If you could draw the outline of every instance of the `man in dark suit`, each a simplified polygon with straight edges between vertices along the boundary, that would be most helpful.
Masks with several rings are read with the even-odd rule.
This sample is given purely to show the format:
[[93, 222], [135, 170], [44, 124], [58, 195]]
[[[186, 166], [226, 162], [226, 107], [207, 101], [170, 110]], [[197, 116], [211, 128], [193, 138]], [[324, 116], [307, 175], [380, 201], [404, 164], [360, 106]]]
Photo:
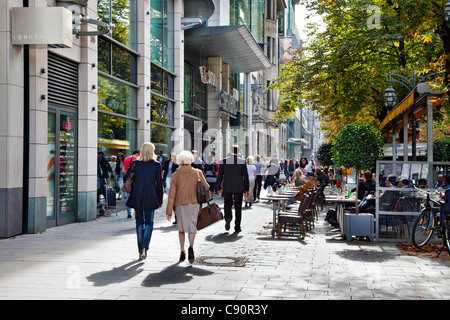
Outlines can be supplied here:
[[232, 209], [233, 203], [235, 208], [235, 231], [240, 233], [241, 229], [242, 203], [244, 192], [246, 196], [248, 196], [249, 190], [249, 181], [247, 167], [245, 161], [237, 156], [238, 152], [238, 147], [234, 146], [232, 154], [221, 161], [217, 178], [216, 185], [219, 194], [223, 192], [225, 205], [224, 204], [225, 218], [225, 229], [228, 231], [230, 227], [230, 223], [232, 219]]

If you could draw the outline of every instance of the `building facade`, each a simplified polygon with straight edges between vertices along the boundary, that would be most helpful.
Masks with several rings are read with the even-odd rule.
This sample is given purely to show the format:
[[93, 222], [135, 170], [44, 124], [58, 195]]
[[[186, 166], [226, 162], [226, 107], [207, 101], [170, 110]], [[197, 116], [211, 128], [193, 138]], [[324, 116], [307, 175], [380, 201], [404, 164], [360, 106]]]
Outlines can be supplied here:
[[[258, 153], [264, 156], [279, 154], [280, 135], [270, 126], [271, 111], [277, 104], [277, 92], [262, 92], [277, 75], [278, 55], [277, 16], [285, 2], [275, 1], [183, 0], [5, 0], [0, 3], [0, 42], [0, 88], [1, 92], [0, 117], [0, 148], [3, 159], [0, 182], [0, 217], [0, 237], [8, 237], [23, 233], [37, 233], [62, 224], [94, 220], [98, 215], [99, 187], [98, 153], [102, 151], [107, 160], [121, 152], [128, 156], [145, 141], [152, 141], [164, 157], [184, 149], [197, 149], [206, 162], [226, 155], [234, 144], [238, 144], [244, 156]], [[51, 31], [37, 31], [46, 26]]]

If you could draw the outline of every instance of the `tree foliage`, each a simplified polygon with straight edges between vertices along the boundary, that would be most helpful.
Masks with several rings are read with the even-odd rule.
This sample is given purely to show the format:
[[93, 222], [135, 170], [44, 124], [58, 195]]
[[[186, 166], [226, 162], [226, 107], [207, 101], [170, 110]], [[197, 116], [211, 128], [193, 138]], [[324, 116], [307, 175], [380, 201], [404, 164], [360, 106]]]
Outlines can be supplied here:
[[[382, 96], [388, 85], [384, 75], [391, 72], [406, 76], [416, 73], [424, 74], [430, 72], [448, 72], [446, 77], [430, 79], [434, 87], [442, 91], [447, 89], [447, 81], [450, 68], [450, 29], [444, 22], [442, 13], [447, 0], [343, 0], [335, 1], [313, 0], [301, 0], [308, 10], [323, 17], [326, 29], [320, 32], [316, 24], [308, 24], [309, 39], [304, 47], [295, 53], [295, 58], [281, 69], [279, 78], [274, 81], [271, 88], [277, 88], [284, 99], [275, 112], [277, 123], [284, 122], [284, 116], [299, 107], [310, 105], [321, 115], [324, 128], [328, 137], [335, 135], [347, 124], [362, 121], [377, 126], [385, 116], [387, 111], [382, 107]], [[404, 86], [393, 84], [400, 100], [409, 93]], [[380, 13], [379, 22], [374, 17], [373, 7], [378, 8]]]
[[319, 147], [317, 153], [317, 159], [319, 163], [323, 166], [330, 166], [334, 164], [333, 159], [332, 160], [333, 156], [332, 150], [333, 144], [331, 143], [322, 143]]
[[371, 170], [375, 165], [377, 160], [383, 159], [384, 143], [380, 132], [375, 129], [372, 125], [362, 122], [357, 122], [346, 126], [345, 126], [337, 136], [333, 145], [332, 149], [333, 156], [332, 160], [338, 165], [345, 168], [354, 168], [357, 170]]

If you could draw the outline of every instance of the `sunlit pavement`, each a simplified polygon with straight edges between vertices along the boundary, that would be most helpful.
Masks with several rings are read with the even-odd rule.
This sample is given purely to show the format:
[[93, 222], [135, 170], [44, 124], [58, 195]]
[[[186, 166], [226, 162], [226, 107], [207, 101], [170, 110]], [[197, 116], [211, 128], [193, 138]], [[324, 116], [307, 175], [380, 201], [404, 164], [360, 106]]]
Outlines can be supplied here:
[[[264, 201], [253, 205], [253, 209], [243, 209], [242, 233], [233, 233], [234, 220], [229, 232], [225, 231], [223, 220], [197, 233], [194, 249], [197, 260], [192, 266], [189, 262], [178, 262], [179, 254], [178, 233], [173, 225], [166, 220], [165, 211], [161, 208], [155, 215], [155, 225], [147, 260], [138, 261], [134, 219], [127, 219], [125, 211], [119, 212], [118, 216], [104, 217], [85, 223], [77, 223], [49, 229], [43, 234], [24, 235], [0, 240], [0, 299], [184, 299], [265, 300], [288, 299], [450, 299], [450, 261], [447, 253], [443, 253], [441, 258], [425, 258], [401, 253], [393, 242], [340, 241], [337, 233], [323, 219], [328, 208], [324, 208], [314, 226], [303, 241], [296, 237], [271, 238], [272, 205]], [[216, 200], [223, 210], [223, 199], [216, 196]]]

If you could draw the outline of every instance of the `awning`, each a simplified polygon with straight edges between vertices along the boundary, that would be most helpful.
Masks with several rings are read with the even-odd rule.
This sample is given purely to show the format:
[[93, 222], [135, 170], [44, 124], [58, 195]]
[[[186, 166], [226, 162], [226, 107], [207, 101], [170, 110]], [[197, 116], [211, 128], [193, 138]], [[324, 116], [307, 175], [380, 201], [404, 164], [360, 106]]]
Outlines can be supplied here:
[[308, 141], [302, 138], [289, 138], [287, 141], [287, 143], [303, 145], [307, 145], [308, 143]]
[[229, 26], [201, 27], [185, 31], [185, 52], [187, 59], [196, 65], [200, 65], [205, 64], [205, 59], [209, 57], [221, 57], [224, 63], [229, 64], [231, 73], [248, 73], [268, 68], [273, 66], [246, 26], [242, 25], [232, 25]]
[[381, 123], [378, 128], [380, 132], [391, 130], [394, 125], [397, 133], [403, 126], [403, 115], [408, 113], [408, 122], [412, 120], [412, 115], [414, 115], [414, 119], [416, 120], [423, 116], [423, 115], [427, 113], [427, 98], [431, 95], [433, 98], [433, 108], [440, 106], [443, 101], [446, 97], [446, 93], [430, 94], [426, 94], [420, 95], [415, 89], [396, 107], [386, 115], [385, 119]]
[[213, 0], [184, 0], [184, 18], [200, 18], [203, 22], [209, 19], [213, 14], [215, 10], [215, 6]]

